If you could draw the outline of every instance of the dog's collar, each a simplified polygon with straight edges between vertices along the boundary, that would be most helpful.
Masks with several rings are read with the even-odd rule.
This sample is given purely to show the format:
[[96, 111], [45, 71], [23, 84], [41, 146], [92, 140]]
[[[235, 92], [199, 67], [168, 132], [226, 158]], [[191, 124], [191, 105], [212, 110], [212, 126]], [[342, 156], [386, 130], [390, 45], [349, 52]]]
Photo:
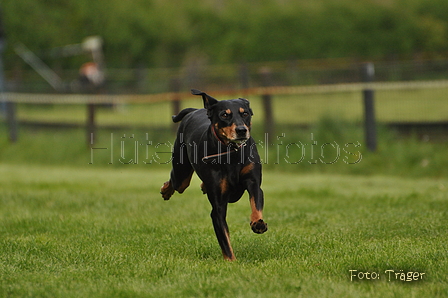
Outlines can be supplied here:
[[224, 141], [221, 140], [218, 136], [214, 127], [214, 125], [211, 125], [211, 129], [213, 134], [215, 137], [222, 145], [227, 146]]

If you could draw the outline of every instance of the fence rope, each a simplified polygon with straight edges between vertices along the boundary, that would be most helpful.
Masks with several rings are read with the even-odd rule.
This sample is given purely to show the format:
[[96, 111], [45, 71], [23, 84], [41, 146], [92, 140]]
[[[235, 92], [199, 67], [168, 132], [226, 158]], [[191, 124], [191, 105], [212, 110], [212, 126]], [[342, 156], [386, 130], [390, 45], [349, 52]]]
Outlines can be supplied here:
[[[275, 95], [295, 95], [317, 93], [354, 92], [370, 89], [378, 91], [386, 90], [425, 89], [448, 88], [448, 80], [435, 80], [431, 81], [384, 82], [360, 83], [333, 84], [305, 86], [283, 86], [261, 87], [243, 89], [227, 90], [207, 90], [207, 93], [211, 94], [215, 97], [220, 96], [242, 95], [247, 96], [254, 96], [266, 94]], [[118, 95], [98, 94], [49, 94], [27, 93], [9, 92], [3, 94], [3, 100], [10, 102], [22, 103], [45, 104], [106, 104], [129, 103], [150, 103], [168, 101], [175, 99], [179, 99], [184, 100], [194, 98], [190, 93], [184, 92], [177, 93], [171, 92], [152, 94], [122, 94]]]

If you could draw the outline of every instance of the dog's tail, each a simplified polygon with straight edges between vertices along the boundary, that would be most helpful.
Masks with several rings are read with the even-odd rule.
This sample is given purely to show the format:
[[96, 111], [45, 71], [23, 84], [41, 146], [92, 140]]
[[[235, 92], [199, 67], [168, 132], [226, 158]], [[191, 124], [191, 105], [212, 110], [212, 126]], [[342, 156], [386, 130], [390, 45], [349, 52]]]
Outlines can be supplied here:
[[178, 115], [173, 115], [172, 118], [173, 122], [175, 123], [179, 122], [188, 114], [198, 109], [194, 108], [185, 108], [187, 109], [183, 109]]

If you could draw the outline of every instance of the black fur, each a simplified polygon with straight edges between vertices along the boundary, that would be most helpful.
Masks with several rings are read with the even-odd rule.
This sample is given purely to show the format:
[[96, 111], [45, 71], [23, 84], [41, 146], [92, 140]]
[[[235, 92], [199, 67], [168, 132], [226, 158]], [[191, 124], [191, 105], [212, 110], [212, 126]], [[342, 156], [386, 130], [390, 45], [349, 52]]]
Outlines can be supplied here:
[[255, 233], [264, 233], [267, 229], [267, 225], [262, 218], [262, 211], [264, 204], [263, 192], [260, 187], [262, 178], [261, 171], [261, 162], [254, 141], [250, 135], [252, 111], [248, 100], [240, 98], [236, 99], [219, 101], [205, 93], [198, 90], [192, 89], [192, 94], [202, 96], [205, 109], [196, 109], [190, 108], [182, 110], [179, 114], [173, 117], [174, 122], [182, 121], [179, 126], [172, 156], [172, 169], [169, 181], [165, 182], [161, 190], [162, 197], [167, 201], [175, 191], [181, 193], [189, 186], [192, 175], [195, 171], [202, 181], [201, 188], [207, 195], [212, 207], [211, 215], [215, 232], [225, 259], [234, 261], [235, 257], [229, 239], [229, 234], [226, 217], [228, 203], [232, 203], [238, 201], [247, 189], [249, 195], [249, 199], [252, 211], [250, 226]]

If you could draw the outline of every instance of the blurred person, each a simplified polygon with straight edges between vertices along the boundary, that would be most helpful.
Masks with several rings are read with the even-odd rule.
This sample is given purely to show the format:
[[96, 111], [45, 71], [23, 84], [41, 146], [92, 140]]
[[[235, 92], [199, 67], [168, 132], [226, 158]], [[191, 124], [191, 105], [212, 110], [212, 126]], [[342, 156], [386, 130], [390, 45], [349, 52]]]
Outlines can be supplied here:
[[104, 82], [104, 75], [96, 63], [92, 62], [87, 62], [82, 65], [79, 71], [79, 80], [81, 84], [83, 91], [90, 93], [96, 93], [103, 86]]

